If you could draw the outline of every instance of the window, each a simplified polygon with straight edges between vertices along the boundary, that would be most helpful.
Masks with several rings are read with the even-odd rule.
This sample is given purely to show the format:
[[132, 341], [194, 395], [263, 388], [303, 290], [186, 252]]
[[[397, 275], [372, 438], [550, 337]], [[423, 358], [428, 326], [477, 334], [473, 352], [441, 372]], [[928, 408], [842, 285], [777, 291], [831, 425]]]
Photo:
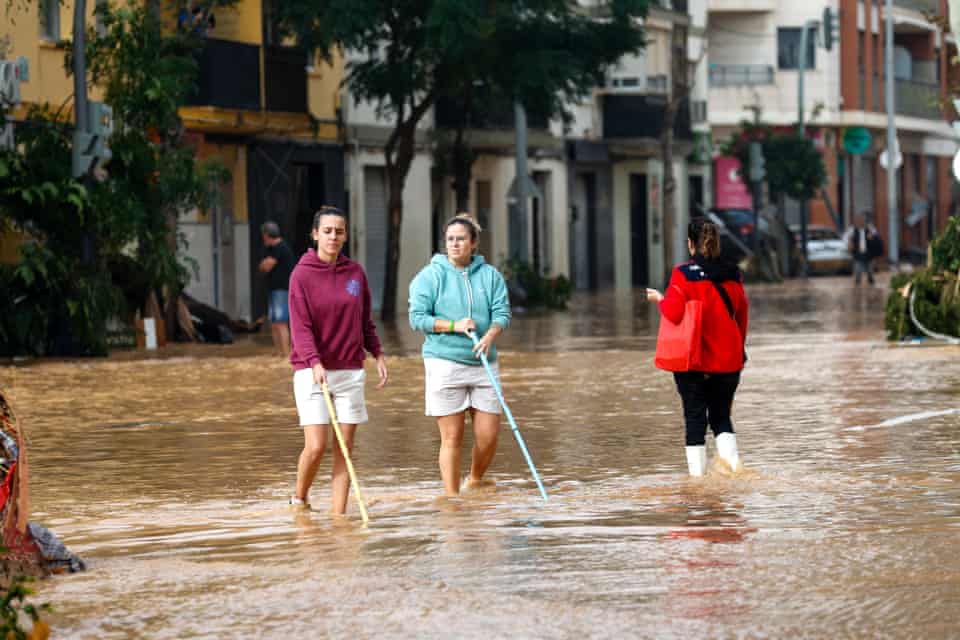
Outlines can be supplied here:
[[60, 41], [60, 5], [58, 0], [39, 0], [38, 4], [40, 20], [40, 36], [45, 39], [55, 42]]
[[[782, 70], [798, 69], [800, 60], [799, 53], [802, 28], [778, 28], [778, 67]], [[815, 55], [816, 33], [812, 30], [808, 33], [806, 69], [815, 69]]]

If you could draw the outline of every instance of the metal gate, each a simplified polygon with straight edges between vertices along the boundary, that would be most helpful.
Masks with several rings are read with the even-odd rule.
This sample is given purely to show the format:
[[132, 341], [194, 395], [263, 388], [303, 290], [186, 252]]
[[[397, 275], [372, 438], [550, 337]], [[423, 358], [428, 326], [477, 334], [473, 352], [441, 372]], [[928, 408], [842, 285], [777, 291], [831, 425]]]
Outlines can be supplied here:
[[378, 311], [382, 307], [383, 293], [387, 263], [387, 233], [388, 227], [386, 173], [384, 167], [364, 167], [365, 230], [365, 246], [366, 260], [365, 268], [371, 291], [373, 308]]

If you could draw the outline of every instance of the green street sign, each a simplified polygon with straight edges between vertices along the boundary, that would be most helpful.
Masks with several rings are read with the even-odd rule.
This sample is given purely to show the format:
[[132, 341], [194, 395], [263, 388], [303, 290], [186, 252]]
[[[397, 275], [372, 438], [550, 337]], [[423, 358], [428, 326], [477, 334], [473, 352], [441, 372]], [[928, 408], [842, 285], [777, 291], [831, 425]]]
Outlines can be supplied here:
[[871, 148], [872, 138], [869, 130], [863, 127], [850, 127], [845, 130], [843, 137], [843, 146], [846, 151], [853, 155], [861, 155]]

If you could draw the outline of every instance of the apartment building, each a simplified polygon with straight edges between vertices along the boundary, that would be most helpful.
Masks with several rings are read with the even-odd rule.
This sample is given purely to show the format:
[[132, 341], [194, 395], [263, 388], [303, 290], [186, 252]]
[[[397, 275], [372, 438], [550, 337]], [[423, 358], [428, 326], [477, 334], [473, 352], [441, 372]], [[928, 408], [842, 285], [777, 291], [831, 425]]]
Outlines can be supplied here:
[[213, 10], [213, 19], [205, 23], [197, 93], [179, 112], [199, 158], [218, 157], [233, 176], [228, 184], [213, 185], [209, 206], [180, 216], [180, 229], [188, 239], [185, 253], [199, 265], [186, 292], [232, 316], [251, 319], [266, 314], [266, 281], [256, 268], [263, 255], [260, 227], [264, 221], [275, 220], [297, 256], [309, 247], [313, 213], [323, 204], [347, 207], [345, 168], [338, 116], [340, 105], [339, 85], [343, 76], [342, 60], [329, 67], [304, 50], [280, 38], [273, 15], [273, 0], [240, 0], [234, 5]]
[[[886, 144], [884, 0], [833, 0], [791, 3], [775, 0], [708, 0], [708, 37], [710, 41], [709, 85], [710, 123], [716, 144], [727, 139], [740, 120], [751, 118], [750, 106], [760, 106], [764, 122], [777, 126], [792, 127], [798, 120], [798, 71], [801, 55], [806, 55], [804, 108], [812, 135], [827, 165], [828, 181], [819, 197], [810, 203], [811, 223], [844, 226], [859, 212], [869, 212], [883, 235], [888, 236], [886, 174], [878, 159]], [[956, 73], [950, 62], [957, 46], [953, 34], [944, 32], [931, 17], [946, 16], [947, 0], [893, 0], [896, 123], [903, 164], [897, 175], [900, 247], [907, 253], [921, 253], [932, 233], [943, 225], [954, 206], [950, 163], [958, 142], [944, 109], [949, 84]], [[839, 26], [839, 45], [829, 52], [811, 37], [806, 52], [799, 52], [803, 24], [820, 20], [826, 7], [836, 13]], [[799, 221], [797, 203], [786, 203], [787, 222]], [[855, 137], [861, 144], [848, 144]]]
[[[567, 140], [569, 198], [570, 202], [569, 261], [571, 277], [578, 288], [587, 288], [660, 286], [672, 265], [665, 264], [663, 243], [672, 238], [674, 257], [685, 255], [685, 229], [691, 213], [710, 203], [711, 179], [709, 164], [709, 128], [706, 121], [706, 0], [663, 0], [653, 3], [643, 25], [649, 42], [639, 55], [625, 56], [586, 102], [575, 108], [575, 121]], [[690, 96], [681, 103], [674, 127], [673, 173], [676, 181], [673, 229], [664, 229], [663, 159], [661, 142], [666, 106], [673, 89], [671, 65], [674, 29], [680, 27], [687, 31], [687, 62], [693, 71]]]
[[[325, 66], [298, 48], [280, 40], [271, 19], [271, 0], [240, 0], [231, 7], [219, 8], [191, 28], [203, 29], [204, 42], [199, 61], [198, 89], [180, 113], [188, 140], [199, 158], [217, 157], [231, 175], [231, 181], [212, 186], [208, 206], [181, 214], [178, 227], [187, 242], [182, 255], [192, 274], [186, 293], [235, 317], [253, 319], [266, 311], [266, 281], [255, 267], [263, 255], [259, 227], [266, 219], [276, 220], [296, 251], [306, 250], [313, 211], [323, 203], [346, 206], [343, 154], [337, 118], [343, 65]], [[64, 68], [65, 42], [72, 36], [73, 3], [69, 1], [39, 0], [27, 3], [13, 3], [5, 11], [8, 18], [0, 33], [7, 43], [2, 55], [28, 72], [18, 80], [21, 104], [12, 111], [13, 121], [23, 120], [30, 105], [70, 106], [74, 87]], [[8, 238], [0, 244], [4, 260], [16, 260], [18, 238]], [[89, 1], [87, 23], [93, 26], [95, 2]], [[101, 98], [96, 87], [90, 87], [91, 99]], [[177, 18], [171, 15], [171, 29]]]

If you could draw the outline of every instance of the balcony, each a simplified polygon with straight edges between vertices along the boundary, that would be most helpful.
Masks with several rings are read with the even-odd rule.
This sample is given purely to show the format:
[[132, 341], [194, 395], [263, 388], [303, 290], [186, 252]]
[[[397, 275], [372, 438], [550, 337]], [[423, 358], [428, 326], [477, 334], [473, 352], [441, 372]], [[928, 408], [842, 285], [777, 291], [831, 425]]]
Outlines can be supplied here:
[[264, 50], [264, 62], [266, 105], [267, 111], [305, 113], [308, 109], [307, 92], [306, 53], [303, 49], [291, 47], [267, 46]]
[[938, 15], [940, 12], [940, 4], [939, 0], [893, 0], [894, 6], [901, 8], [913, 10], [923, 13]]
[[[607, 94], [602, 97], [603, 131], [604, 138], [612, 139], [621, 138], [646, 138], [659, 139], [663, 129], [663, 123], [667, 101], [666, 97], [661, 95], [649, 95]], [[678, 112], [673, 132], [677, 138], [683, 140], [692, 140], [690, 102], [686, 101], [681, 106]]]
[[[482, 130], [513, 130], [515, 126], [515, 113], [513, 103], [501, 97], [492, 96], [490, 90], [482, 86], [474, 87], [474, 94], [472, 98], [473, 106], [468, 113], [464, 112], [463, 105], [459, 97], [443, 96], [438, 97], [434, 108], [435, 122], [437, 128], [454, 129], [464, 123], [467, 129]], [[546, 130], [549, 125], [549, 119], [528, 106], [527, 111], [528, 128]]]
[[709, 70], [709, 86], [714, 87], [757, 86], [774, 84], [774, 68], [770, 65], [744, 65], [722, 64], [711, 64]]
[[708, 0], [708, 11], [713, 13], [758, 12], [771, 12], [776, 10], [777, 6], [776, 0]]
[[187, 100], [187, 104], [195, 106], [212, 106], [233, 109], [260, 110], [260, 55], [259, 46], [211, 38], [206, 40], [198, 59], [199, 71], [195, 93]]
[[940, 103], [941, 97], [939, 85], [909, 80], [903, 80], [897, 79], [895, 86], [895, 106], [897, 114], [907, 116], [927, 119], [940, 120], [944, 118]]

